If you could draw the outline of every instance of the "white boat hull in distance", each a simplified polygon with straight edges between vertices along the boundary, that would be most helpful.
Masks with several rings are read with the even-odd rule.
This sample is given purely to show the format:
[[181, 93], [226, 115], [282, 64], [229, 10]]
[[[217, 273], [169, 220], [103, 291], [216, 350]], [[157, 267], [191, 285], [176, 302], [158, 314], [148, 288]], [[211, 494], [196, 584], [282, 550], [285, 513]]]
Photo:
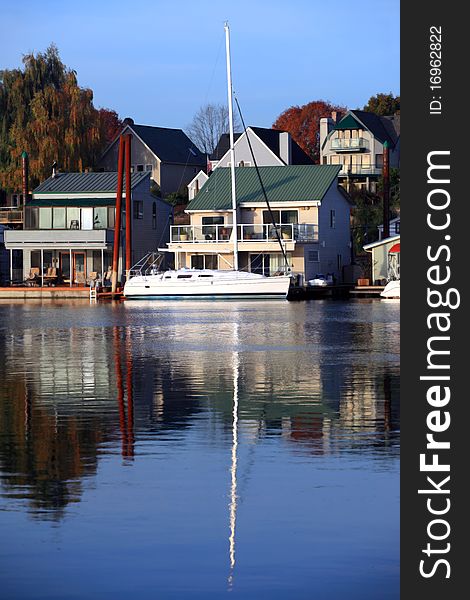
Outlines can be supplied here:
[[267, 277], [259, 274], [234, 271], [201, 270], [193, 269], [182, 269], [175, 271], [169, 271], [148, 275], [138, 275], [131, 277], [124, 287], [124, 296], [129, 299], [136, 298], [152, 298], [203, 297], [227, 299], [236, 298], [287, 298], [291, 277], [286, 275]]
[[400, 280], [394, 280], [396, 281], [391, 281], [386, 285], [384, 289], [379, 296], [386, 299], [400, 299]]

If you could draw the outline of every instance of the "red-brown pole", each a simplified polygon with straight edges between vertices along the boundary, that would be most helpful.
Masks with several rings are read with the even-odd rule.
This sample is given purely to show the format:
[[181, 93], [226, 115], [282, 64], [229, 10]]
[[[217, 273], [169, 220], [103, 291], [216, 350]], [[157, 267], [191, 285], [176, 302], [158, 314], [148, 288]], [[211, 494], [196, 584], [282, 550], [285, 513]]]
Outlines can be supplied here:
[[390, 210], [389, 205], [390, 185], [389, 160], [389, 150], [388, 143], [389, 142], [385, 141], [383, 151], [383, 173], [382, 171], [383, 178], [383, 239], [389, 238], [390, 234], [390, 228], [389, 224], [390, 220]]
[[126, 456], [130, 458], [134, 456], [134, 409], [133, 386], [133, 367], [132, 352], [130, 336], [130, 331], [126, 330], [126, 361], [127, 383], [127, 449]]
[[122, 194], [123, 186], [124, 148], [124, 139], [121, 135], [119, 144], [118, 165], [118, 176], [116, 198], [116, 206], [115, 225], [114, 238], [113, 253], [112, 276], [112, 293], [116, 292], [118, 272], [118, 267], [120, 243], [121, 213]]
[[126, 280], [128, 279], [130, 270], [132, 266], [132, 224], [131, 201], [131, 143], [132, 135], [127, 133], [126, 138], [126, 156], [125, 161], [126, 183], [126, 257], [125, 261], [126, 267]]

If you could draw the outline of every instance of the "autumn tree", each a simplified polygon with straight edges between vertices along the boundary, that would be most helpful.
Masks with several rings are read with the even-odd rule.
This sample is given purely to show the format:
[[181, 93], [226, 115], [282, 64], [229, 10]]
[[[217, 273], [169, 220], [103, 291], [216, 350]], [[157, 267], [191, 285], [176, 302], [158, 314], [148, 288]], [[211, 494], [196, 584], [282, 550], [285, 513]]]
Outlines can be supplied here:
[[342, 113], [346, 112], [347, 108], [333, 105], [329, 102], [321, 100], [316, 100], [301, 106], [293, 106], [284, 111], [276, 120], [271, 127], [274, 129], [288, 131], [300, 147], [312, 158], [315, 163], [319, 163], [320, 153], [320, 119], [326, 117], [331, 117], [331, 112], [336, 111]]
[[392, 115], [399, 111], [400, 111], [400, 96], [394, 96], [392, 92], [387, 94], [383, 93], [379, 93], [369, 99], [368, 103], [364, 106], [363, 110], [367, 112], [372, 112], [379, 116], [383, 116]]
[[35, 185], [49, 176], [51, 165], [55, 160], [61, 169], [69, 171], [81, 171], [96, 164], [104, 148], [121, 124], [115, 112], [105, 109], [97, 110], [93, 104], [93, 91], [79, 87], [76, 72], [62, 64], [56, 45], [51, 45], [44, 53], [30, 54], [23, 57], [23, 69], [5, 70], [0, 73], [0, 186], [13, 190], [21, 188], [21, 155], [24, 150], [29, 154], [31, 185]]
[[[199, 108], [190, 124], [186, 128], [187, 135], [200, 150], [208, 154], [213, 152], [222, 134], [229, 132], [229, 119], [228, 108], [223, 105], [209, 103]], [[241, 131], [240, 121], [234, 112], [234, 131], [237, 132]]]

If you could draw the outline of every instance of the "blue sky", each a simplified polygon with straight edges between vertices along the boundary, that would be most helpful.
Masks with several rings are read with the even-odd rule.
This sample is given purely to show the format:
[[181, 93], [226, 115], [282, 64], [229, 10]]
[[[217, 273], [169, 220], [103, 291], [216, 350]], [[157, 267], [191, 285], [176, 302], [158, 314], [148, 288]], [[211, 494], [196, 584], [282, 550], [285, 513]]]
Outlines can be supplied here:
[[233, 83], [247, 124], [270, 127], [278, 115], [288, 107], [322, 99], [360, 109], [372, 95], [381, 92], [399, 93], [399, 0], [363, 0], [359, 3], [342, 0], [333, 3], [317, 0], [239, 0], [235, 2], [197, 0], [139, 0], [132, 2], [102, 0], [74, 2], [51, 0], [14, 2], [5, 0], [1, 6], [0, 69], [19, 67], [23, 53], [43, 50], [52, 42], [57, 44], [63, 63], [77, 71], [79, 85], [93, 89], [95, 106], [115, 109], [122, 118], [130, 116], [139, 124], [186, 128], [198, 108], [209, 102], [226, 103], [225, 53], [223, 23], [228, 19], [231, 30]]

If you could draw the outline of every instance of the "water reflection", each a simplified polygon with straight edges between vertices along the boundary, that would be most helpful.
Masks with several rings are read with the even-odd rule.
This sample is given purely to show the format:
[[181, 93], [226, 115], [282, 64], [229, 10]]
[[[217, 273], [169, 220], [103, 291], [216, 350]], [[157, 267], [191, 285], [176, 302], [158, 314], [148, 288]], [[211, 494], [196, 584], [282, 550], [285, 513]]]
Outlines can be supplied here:
[[[212, 464], [208, 493], [221, 500], [225, 525], [219, 529], [226, 543], [224, 577], [227, 590], [241, 590], [239, 570], [246, 574], [249, 553], [247, 526], [254, 531], [265, 518], [266, 507], [251, 508], [260, 494], [258, 487], [267, 475], [280, 479], [279, 498], [288, 490], [294, 500], [306, 493], [305, 503], [291, 516], [292, 526], [300, 520], [311, 521], [309, 506], [317, 502], [316, 481], [321, 470], [334, 474], [328, 484], [332, 503], [338, 503], [337, 486], [343, 486], [344, 503], [356, 485], [343, 483], [344, 474], [361, 468], [380, 473], [395, 469], [398, 452], [399, 402], [398, 307], [377, 302], [333, 302], [291, 303], [273, 301], [265, 303], [243, 302], [129, 302], [122, 305], [53, 304], [0, 304], [0, 351], [4, 359], [0, 365], [0, 510], [33, 515], [37, 520], [64, 523], [71, 507], [78, 507], [93, 486], [101, 487], [104, 475], [114, 464], [135, 474], [144, 473], [139, 491], [144, 497], [161, 484], [156, 474], [160, 460], [174, 466], [159, 493], [177, 505], [180, 500], [178, 486], [184, 490], [198, 464]], [[112, 497], [119, 498], [126, 486], [115, 471], [107, 481]], [[197, 520], [181, 517], [189, 529], [199, 530]], [[201, 521], [207, 540], [211, 540], [212, 523]], [[291, 479], [298, 468], [307, 468], [301, 479]], [[222, 463], [222, 476], [212, 470]]]
[[245, 437], [278, 436], [313, 456], [337, 451], [382, 449], [397, 440], [399, 375], [397, 363], [398, 336], [396, 319], [389, 321], [369, 316], [369, 321], [360, 320], [351, 305], [326, 304], [303, 304], [259, 307], [249, 303], [228, 303], [223, 307], [194, 303], [167, 305], [136, 302], [122, 307], [107, 307], [108, 324], [87, 323], [86, 309], [78, 306], [78, 315], [85, 323], [69, 322], [67, 318], [78, 316], [73, 310], [63, 321], [49, 305], [43, 326], [27, 327], [29, 309], [13, 311], [16, 320], [3, 319], [1, 379], [1, 428], [0, 455], [2, 480], [10, 497], [30, 499], [31, 511], [41, 513], [48, 507], [59, 518], [68, 502], [79, 500], [82, 478], [94, 474], [100, 454], [111, 451], [109, 444], [120, 437], [122, 458], [129, 460], [135, 458], [135, 438], [194, 426], [202, 416], [208, 443], [217, 445], [230, 429], [233, 441], [232, 462], [236, 463], [236, 444], [238, 418], [243, 424]]

